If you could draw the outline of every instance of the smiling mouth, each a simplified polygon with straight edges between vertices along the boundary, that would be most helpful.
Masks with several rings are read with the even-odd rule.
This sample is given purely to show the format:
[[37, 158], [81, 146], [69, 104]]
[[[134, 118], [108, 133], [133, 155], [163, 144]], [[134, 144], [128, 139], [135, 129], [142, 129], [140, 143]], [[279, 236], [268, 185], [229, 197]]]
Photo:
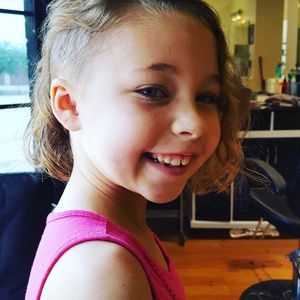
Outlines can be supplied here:
[[156, 163], [163, 165], [167, 167], [174, 168], [180, 168], [187, 167], [190, 163], [192, 159], [192, 156], [180, 155], [173, 155], [161, 154], [157, 154], [148, 152], [144, 155], [149, 159]]

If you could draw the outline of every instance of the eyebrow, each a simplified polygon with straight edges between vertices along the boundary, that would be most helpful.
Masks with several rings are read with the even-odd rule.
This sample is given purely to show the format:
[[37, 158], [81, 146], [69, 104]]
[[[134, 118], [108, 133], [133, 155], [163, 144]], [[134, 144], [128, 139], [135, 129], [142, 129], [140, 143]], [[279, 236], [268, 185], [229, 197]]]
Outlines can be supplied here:
[[[173, 73], [179, 73], [179, 70], [174, 66], [169, 64], [163, 63], [154, 63], [145, 68], [138, 69], [139, 71], [150, 70], [162, 72]], [[205, 81], [209, 83], [221, 83], [221, 78], [220, 74], [216, 73], [211, 73], [213, 74], [208, 75]]]
[[145, 67], [139, 68], [138, 67], [137, 71], [156, 71], [177, 74], [175, 73], [179, 73], [179, 70], [174, 66], [169, 64], [163, 63], [154, 63], [150, 65]]
[[216, 83], [221, 84], [221, 78], [220, 74], [214, 73], [212, 74], [211, 74], [207, 77], [205, 81], [209, 83], [212, 82], [212, 83]]

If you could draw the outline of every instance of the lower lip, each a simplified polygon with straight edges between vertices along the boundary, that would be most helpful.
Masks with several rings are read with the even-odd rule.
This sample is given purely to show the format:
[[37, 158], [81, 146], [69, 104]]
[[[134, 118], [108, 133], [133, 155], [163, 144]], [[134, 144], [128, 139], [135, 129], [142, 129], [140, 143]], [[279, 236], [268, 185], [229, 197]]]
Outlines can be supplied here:
[[186, 173], [189, 167], [189, 165], [185, 166], [177, 167], [169, 167], [164, 165], [160, 163], [155, 162], [148, 158], [146, 158], [147, 162], [149, 163], [154, 167], [164, 173], [168, 175], [178, 176], [182, 175]]

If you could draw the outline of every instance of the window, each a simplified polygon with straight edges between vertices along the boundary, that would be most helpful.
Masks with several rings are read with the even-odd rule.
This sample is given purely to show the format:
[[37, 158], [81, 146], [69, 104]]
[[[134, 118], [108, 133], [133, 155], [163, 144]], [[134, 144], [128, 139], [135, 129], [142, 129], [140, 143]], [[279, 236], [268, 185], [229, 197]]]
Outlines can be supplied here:
[[30, 109], [29, 84], [32, 78], [33, 68], [33, 63], [37, 55], [37, 41], [36, 34], [38, 26], [44, 15], [46, 3], [41, 0], [0, 0], [0, 173], [18, 171], [28, 171], [32, 169], [26, 161], [23, 152], [23, 135], [31, 113]]

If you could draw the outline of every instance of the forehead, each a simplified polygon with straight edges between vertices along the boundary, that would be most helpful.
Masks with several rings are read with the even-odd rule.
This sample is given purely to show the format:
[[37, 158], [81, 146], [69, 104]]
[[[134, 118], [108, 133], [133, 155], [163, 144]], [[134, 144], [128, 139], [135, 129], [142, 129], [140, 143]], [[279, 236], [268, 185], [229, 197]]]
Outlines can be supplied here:
[[200, 67], [202, 71], [218, 73], [217, 62], [217, 56], [215, 39], [211, 31], [198, 20], [193, 17], [179, 13], [166, 13], [164, 14], [157, 14], [136, 19], [127, 20], [121, 25], [112, 30], [108, 33], [99, 53], [96, 60], [102, 65], [110, 64], [117, 70], [121, 68], [137, 68], [146, 65], [151, 65], [159, 62], [175, 66], [178, 70], [193, 67], [196, 69]]

